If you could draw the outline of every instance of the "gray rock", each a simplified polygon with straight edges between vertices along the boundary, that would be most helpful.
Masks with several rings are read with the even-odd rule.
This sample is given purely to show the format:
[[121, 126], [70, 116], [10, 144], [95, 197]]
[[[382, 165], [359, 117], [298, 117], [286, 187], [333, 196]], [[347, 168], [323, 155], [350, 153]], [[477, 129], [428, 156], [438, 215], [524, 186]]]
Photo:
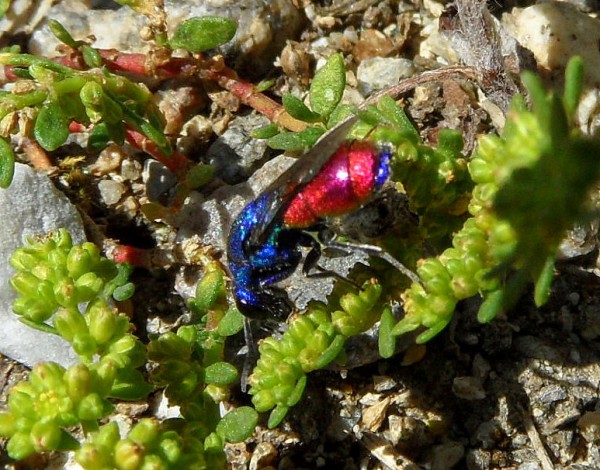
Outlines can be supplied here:
[[11, 306], [16, 294], [9, 285], [9, 279], [15, 271], [8, 265], [8, 259], [17, 248], [23, 245], [27, 237], [45, 234], [50, 231], [63, 227], [69, 231], [75, 243], [82, 243], [85, 239], [82, 222], [77, 211], [64, 195], [57, 190], [46, 175], [38, 173], [26, 165], [16, 164], [14, 180], [8, 189], [0, 190], [0, 219], [4, 221], [0, 226], [0, 297], [0, 321], [3, 325], [0, 329], [0, 352], [5, 355], [30, 367], [39, 362], [52, 361], [65, 365], [75, 362], [75, 355], [68, 344], [61, 338], [35, 330], [22, 324], [12, 310]]
[[382, 58], [377, 57], [363, 60], [358, 67], [357, 72], [358, 85], [359, 89], [364, 96], [368, 96], [374, 92], [395, 85], [402, 79], [410, 77], [415, 73], [415, 69], [411, 60], [399, 58]]
[[265, 157], [268, 153], [267, 140], [251, 138], [251, 132], [269, 123], [265, 117], [254, 113], [248, 115], [236, 117], [232, 120], [227, 129], [209, 148], [207, 154], [207, 161], [215, 166], [217, 176], [230, 184], [235, 184], [246, 179], [252, 171], [254, 165]]
[[[293, 38], [302, 25], [302, 17], [290, 0], [275, 0], [268, 2], [257, 0], [201, 0], [181, 2], [176, 0], [166, 0], [166, 5], [168, 28], [171, 35], [180, 22], [189, 18], [209, 15], [230, 18], [238, 23], [237, 33], [231, 42], [221, 47], [220, 51], [228, 56], [229, 64], [235, 67], [248, 66], [249, 72], [257, 74], [272, 68], [273, 60], [285, 45], [286, 40]], [[96, 36], [95, 47], [108, 49], [113, 48], [127, 52], [146, 52], [151, 44], [141, 40], [139, 32], [147, 23], [146, 18], [127, 7], [113, 9], [104, 1], [99, 6], [104, 9], [88, 10], [84, 2], [60, 2], [52, 8], [46, 17], [55, 19], [62, 23], [75, 39], [83, 39], [90, 35]], [[34, 32], [29, 45], [32, 54], [50, 57], [55, 56], [58, 42], [45, 24]]]

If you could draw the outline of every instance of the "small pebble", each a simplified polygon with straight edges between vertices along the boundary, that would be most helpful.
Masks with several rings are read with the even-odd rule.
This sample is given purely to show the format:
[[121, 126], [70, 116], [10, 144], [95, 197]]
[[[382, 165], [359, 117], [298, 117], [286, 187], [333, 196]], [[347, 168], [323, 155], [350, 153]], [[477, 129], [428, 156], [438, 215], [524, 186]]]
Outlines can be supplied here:
[[364, 96], [369, 96], [374, 92], [397, 84], [402, 79], [412, 76], [415, 72], [413, 62], [407, 59], [397, 58], [383, 58], [376, 57], [364, 60], [358, 67], [357, 72], [357, 77], [359, 84], [359, 89]]
[[456, 377], [453, 381], [452, 391], [457, 397], [468, 400], [480, 400], [485, 398], [486, 394], [480, 378], [467, 376], [463, 376], [461, 377]]
[[106, 205], [110, 206], [118, 203], [120, 200], [126, 188], [120, 183], [110, 179], [105, 180], [101, 180], [98, 184], [98, 189], [100, 193], [102, 199]]

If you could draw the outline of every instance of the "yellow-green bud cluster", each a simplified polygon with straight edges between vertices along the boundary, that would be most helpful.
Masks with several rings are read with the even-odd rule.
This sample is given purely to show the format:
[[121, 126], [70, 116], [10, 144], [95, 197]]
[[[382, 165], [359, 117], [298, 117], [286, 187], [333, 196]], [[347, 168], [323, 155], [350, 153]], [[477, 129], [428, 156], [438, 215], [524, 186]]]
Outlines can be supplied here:
[[172, 423], [166, 422], [161, 424], [156, 419], [146, 418], [137, 423], [125, 438], [121, 438], [117, 424], [113, 422], [103, 426], [96, 432], [90, 434], [87, 441], [76, 451], [75, 459], [84, 469], [89, 470], [117, 469], [121, 470], [154, 469], [216, 469], [225, 468], [221, 441], [219, 447], [220, 452], [218, 456], [206, 449], [202, 439], [195, 435], [194, 429], [184, 426], [181, 420], [176, 420]]
[[[115, 278], [121, 275], [114, 262], [100, 256], [98, 249], [90, 243], [74, 246], [66, 230], [60, 230], [39, 243], [31, 240], [28, 246], [17, 250], [11, 259], [11, 264], [17, 271], [11, 283], [21, 296], [15, 303], [15, 311], [30, 323], [43, 326], [70, 342], [82, 362], [67, 369], [53, 363], [41, 363], [34, 368], [27, 381], [21, 382], [11, 389], [8, 400], [8, 410], [0, 414], [0, 434], [10, 438], [7, 448], [10, 456], [19, 460], [34, 452], [39, 452], [75, 448], [78, 444], [64, 429], [82, 424], [86, 427], [96, 427], [96, 422], [111, 413], [112, 407], [107, 398], [138, 399], [147, 395], [152, 389], [137, 368], [146, 363], [145, 346], [129, 331], [133, 328], [127, 317], [110, 306], [105, 299], [115, 286]], [[87, 303], [83, 315], [80, 311], [83, 303]]]
[[31, 322], [41, 324], [50, 318], [59, 307], [76, 308], [78, 304], [91, 301], [101, 295], [107, 283], [118, 274], [114, 262], [100, 256], [98, 248], [92, 242], [74, 246], [67, 230], [61, 229], [44, 240], [36, 241], [32, 239], [28, 241], [28, 245], [15, 251], [10, 260], [11, 266], [17, 271], [11, 280], [11, 285], [19, 295], [13, 304], [13, 311]]
[[7, 451], [12, 458], [20, 460], [35, 452], [73, 449], [78, 445], [73, 437], [63, 429], [87, 422], [94, 422], [104, 417], [112, 410], [112, 406], [106, 398], [114, 380], [116, 371], [114, 367], [93, 368], [82, 364], [75, 365], [66, 370], [60, 365], [49, 362], [35, 366], [27, 381], [20, 382], [11, 389], [8, 399], [8, 411], [0, 414], [0, 436], [9, 437]]
[[288, 329], [279, 340], [270, 337], [265, 339], [259, 346], [260, 358], [250, 378], [252, 401], [257, 411], [262, 412], [272, 410], [268, 423], [269, 427], [277, 426], [285, 416], [288, 410], [300, 400], [306, 384], [306, 374], [313, 370], [322, 368], [337, 358], [343, 350], [346, 338], [367, 330], [379, 319], [382, 309], [380, 305], [381, 286], [374, 283], [367, 283], [362, 291], [346, 293], [339, 299], [340, 309], [330, 312], [324, 304], [319, 303], [310, 307], [306, 314], [293, 318]]
[[404, 294], [406, 316], [392, 330], [397, 335], [423, 327], [427, 329], [416, 339], [422, 343], [437, 334], [450, 320], [457, 301], [479, 293], [485, 298], [478, 315], [479, 321], [489, 321], [501, 310], [514, 302], [528, 279], [536, 282], [535, 301], [539, 306], [546, 301], [551, 283], [555, 252], [564, 233], [584, 212], [586, 194], [600, 175], [600, 167], [597, 156], [600, 152], [600, 141], [581, 135], [572, 122], [581, 84], [581, 60], [576, 58], [567, 67], [565, 95], [561, 101], [554, 93], [546, 93], [539, 79], [532, 75], [524, 75], [523, 79], [532, 97], [533, 110], [528, 112], [522, 99], [515, 99], [502, 136], [487, 135], [480, 138], [478, 147], [468, 167], [475, 185], [468, 208], [472, 216], [453, 237], [453, 247], [445, 250], [440, 256], [422, 261], [417, 269], [423, 284], [413, 284]]
[[456, 131], [446, 129], [439, 132], [439, 142], [436, 148], [405, 140], [398, 144], [394, 162], [394, 179], [401, 182], [409, 198], [411, 210], [419, 215], [422, 235], [429, 243], [434, 245], [443, 240], [459, 227], [465, 213], [468, 199], [472, 186], [468, 173], [466, 160], [461, 155], [463, 144], [462, 136]]

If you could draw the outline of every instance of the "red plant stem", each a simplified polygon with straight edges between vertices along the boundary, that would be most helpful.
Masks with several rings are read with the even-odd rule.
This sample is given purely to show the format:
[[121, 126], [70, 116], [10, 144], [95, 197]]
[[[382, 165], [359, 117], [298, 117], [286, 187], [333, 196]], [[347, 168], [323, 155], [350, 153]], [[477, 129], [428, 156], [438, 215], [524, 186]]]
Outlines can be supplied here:
[[135, 147], [147, 153], [165, 165], [177, 178], [180, 182], [185, 181], [187, 173], [194, 163], [183, 154], [179, 152], [175, 151], [170, 155], [165, 155], [159, 150], [154, 142], [142, 134], [127, 126], [125, 128], [125, 137], [128, 142]]
[[117, 245], [113, 247], [111, 255], [113, 260], [118, 263], [128, 263], [135, 267], [148, 268], [152, 266], [152, 250], [139, 248], [128, 245]]
[[[304, 130], [307, 126], [305, 122], [295, 119], [277, 102], [256, 90], [255, 85], [240, 78], [234, 70], [226, 66], [220, 57], [208, 59], [163, 57], [158, 56], [150, 57], [144, 54], [134, 53], [124, 53], [114, 49], [97, 49], [105, 64], [110, 71], [116, 73], [126, 73], [146, 77], [170, 78], [184, 76], [190, 76], [198, 73], [201, 77], [214, 81], [237, 97], [241, 102], [251, 107], [267, 117], [272, 122], [292, 131], [296, 132]], [[80, 55], [76, 53], [51, 59], [57, 62], [77, 70], [83, 70], [85, 66]], [[11, 66], [4, 66], [5, 77], [12, 81], [18, 80]]]
[[[185, 181], [187, 173], [194, 163], [183, 154], [175, 151], [169, 156], [163, 154], [157, 147], [155, 143], [142, 134], [128, 126], [125, 126], [125, 138], [134, 147], [147, 153], [157, 160], [164, 164], [177, 178], [181, 182]], [[72, 121], [69, 125], [69, 131], [74, 133], [79, 132], [83, 132], [86, 127], [76, 121]]]
[[272, 122], [280, 125], [292, 131], [297, 132], [304, 130], [307, 127], [307, 123], [294, 118], [278, 103], [257, 90], [254, 84], [240, 79], [236, 72], [223, 64], [213, 60], [214, 61], [206, 61], [201, 71], [202, 76], [214, 81], [223, 88], [229, 91], [237, 97], [243, 103], [251, 107], [267, 117]]
[[46, 172], [53, 169], [53, 166], [46, 152], [36, 141], [27, 138], [22, 141], [22, 147], [30, 162], [35, 169], [39, 171], [44, 171]]

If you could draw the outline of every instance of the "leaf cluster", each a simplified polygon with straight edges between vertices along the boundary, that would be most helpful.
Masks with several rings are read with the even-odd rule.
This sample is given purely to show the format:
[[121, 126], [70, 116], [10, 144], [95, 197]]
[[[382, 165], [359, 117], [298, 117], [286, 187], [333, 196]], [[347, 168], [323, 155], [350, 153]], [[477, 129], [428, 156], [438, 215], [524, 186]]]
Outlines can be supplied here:
[[[259, 416], [252, 407], [240, 407], [221, 418], [218, 404], [229, 396], [229, 390], [238, 380], [237, 370], [223, 359], [225, 337], [238, 332], [242, 326], [241, 314], [227, 304], [224, 272], [215, 264], [209, 265], [190, 307], [198, 318], [198, 323], [153, 337], [146, 347], [131, 333], [133, 327], [128, 318], [111, 306], [113, 298], [126, 299], [133, 293], [133, 285], [126, 280], [131, 268], [101, 257], [93, 244], [73, 245], [68, 232], [61, 230], [42, 240], [31, 240], [11, 257], [11, 264], [17, 271], [10, 284], [21, 294], [14, 306], [27, 324], [61, 336], [69, 342], [79, 356], [80, 363], [68, 368], [50, 362], [37, 365], [28, 378], [11, 389], [8, 400], [8, 409], [0, 413], [0, 436], [8, 438], [7, 451], [12, 458], [20, 460], [34, 453], [75, 450], [77, 462], [87, 469], [120, 468], [144, 468], [157, 465], [162, 468], [225, 468], [224, 442], [241, 442], [254, 431]], [[121, 437], [115, 423], [100, 426], [99, 422], [114, 412], [113, 400], [139, 400], [159, 388], [163, 390], [170, 404], [180, 406], [181, 417], [160, 422], [146, 418], [137, 423], [127, 436]], [[85, 443], [78, 442], [68, 430], [79, 425], [86, 434]], [[141, 366], [153, 366], [149, 384], [141, 371]]]

